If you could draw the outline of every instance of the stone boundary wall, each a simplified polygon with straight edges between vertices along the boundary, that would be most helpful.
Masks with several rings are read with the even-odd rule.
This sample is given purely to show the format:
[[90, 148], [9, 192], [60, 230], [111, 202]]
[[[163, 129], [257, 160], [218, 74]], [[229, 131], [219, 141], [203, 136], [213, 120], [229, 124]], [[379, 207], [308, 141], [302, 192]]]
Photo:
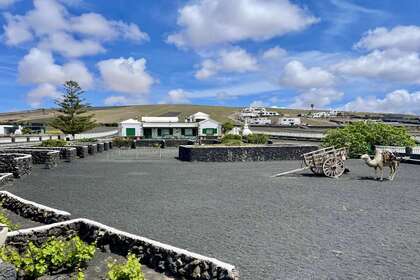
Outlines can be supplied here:
[[104, 146], [104, 151], [108, 151], [109, 149], [109, 142], [103, 142]]
[[97, 145], [96, 143], [94, 144], [88, 144], [88, 153], [91, 155], [93, 155], [97, 153]]
[[76, 144], [72, 145], [67, 145], [67, 147], [71, 147], [76, 148], [76, 153], [79, 158], [86, 158], [88, 155], [88, 146], [86, 145], [79, 145]]
[[143, 139], [139, 140], [135, 140], [136, 146], [137, 147], [153, 147], [158, 145], [163, 148], [164, 147], [178, 147], [182, 145], [191, 145], [196, 142], [194, 140], [182, 139]]
[[32, 163], [35, 164], [45, 164], [45, 168], [50, 169], [57, 166], [59, 162], [60, 157], [60, 153], [59, 151], [49, 150], [27, 149], [13, 148], [7, 148], [6, 150], [2, 151], [0, 151], [0, 153], [5, 153], [9, 152], [14, 153], [28, 154], [32, 155]]
[[305, 145], [255, 145], [251, 146], [179, 146], [179, 160], [186, 161], [218, 162], [252, 161], [292, 160], [298, 160], [302, 159], [302, 154], [319, 149], [319, 146]]
[[50, 224], [69, 220], [71, 215], [70, 213], [52, 208], [24, 199], [6, 191], [0, 191], [0, 198], [1, 206], [23, 217], [28, 218], [34, 221], [46, 224]]
[[88, 219], [75, 219], [69, 221], [22, 230], [9, 232], [7, 236], [7, 243], [10, 243], [22, 250], [31, 241], [37, 244], [41, 244], [46, 241], [49, 237], [62, 235], [67, 236], [77, 234], [86, 242], [97, 241], [98, 247], [109, 244], [112, 252], [125, 256], [130, 251], [134, 253], [138, 257], [140, 262], [157, 271], [179, 279], [194, 280], [204, 279], [221, 280], [239, 280], [239, 274], [234, 266], [220, 261], [216, 259], [207, 257], [165, 244], [143, 237], [118, 230]]
[[19, 149], [26, 149], [45, 150], [52, 150], [59, 151], [60, 153], [60, 158], [65, 160], [66, 162], [70, 162], [75, 160], [77, 156], [77, 152], [76, 148], [70, 147], [43, 147], [36, 146], [28, 148], [23, 147]]
[[14, 176], [13, 175], [12, 173], [0, 173], [0, 186], [1, 186], [5, 184], [10, 181], [12, 181]]
[[104, 150], [104, 143], [97, 143], [97, 151], [98, 153], [102, 153]]
[[0, 156], [0, 173], [12, 173], [15, 178], [19, 178], [23, 176], [31, 173], [32, 169], [32, 155], [13, 153], [2, 153]]

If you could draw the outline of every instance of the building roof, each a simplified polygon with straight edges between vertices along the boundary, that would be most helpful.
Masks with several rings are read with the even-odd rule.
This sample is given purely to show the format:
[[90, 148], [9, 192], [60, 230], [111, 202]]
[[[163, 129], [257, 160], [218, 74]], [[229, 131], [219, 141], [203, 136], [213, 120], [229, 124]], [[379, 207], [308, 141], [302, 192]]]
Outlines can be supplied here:
[[192, 116], [197, 117], [198, 116], [202, 116], [209, 117], [209, 114], [201, 112], [197, 112], [197, 113], [191, 115], [190, 118]]
[[177, 117], [142, 117], [142, 121], [146, 123], [174, 123], [179, 122], [179, 118]]
[[191, 128], [198, 127], [198, 123], [192, 122], [144, 122], [143, 124], [143, 128]]
[[119, 124], [139, 124], [142, 123], [137, 120], [133, 119], [128, 119], [124, 121], [119, 122], [121, 123]]

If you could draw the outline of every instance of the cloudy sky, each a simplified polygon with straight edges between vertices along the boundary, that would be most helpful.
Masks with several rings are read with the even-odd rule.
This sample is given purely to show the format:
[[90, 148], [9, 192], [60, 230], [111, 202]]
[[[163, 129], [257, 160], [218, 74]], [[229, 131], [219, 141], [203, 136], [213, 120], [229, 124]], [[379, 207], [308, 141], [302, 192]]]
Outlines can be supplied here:
[[136, 104], [183, 103], [240, 106], [255, 104], [275, 107], [308, 108], [312, 103], [317, 108], [335, 108], [358, 111], [376, 111], [420, 113], [420, 0], [370, 0], [153, 0], [0, 0], [0, 112], [53, 106], [53, 99], [60, 95], [62, 82], [70, 79], [78, 81], [86, 91], [86, 99], [94, 106]]

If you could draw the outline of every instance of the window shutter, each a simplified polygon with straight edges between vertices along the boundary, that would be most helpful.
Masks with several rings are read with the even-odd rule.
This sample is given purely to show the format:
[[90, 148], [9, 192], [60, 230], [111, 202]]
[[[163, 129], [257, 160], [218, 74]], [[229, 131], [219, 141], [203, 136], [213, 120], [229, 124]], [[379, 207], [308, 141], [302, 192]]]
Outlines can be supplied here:
[[157, 133], [158, 131], [158, 136], [161, 136], [162, 135], [162, 131], [161, 128], [158, 128], [158, 129]]

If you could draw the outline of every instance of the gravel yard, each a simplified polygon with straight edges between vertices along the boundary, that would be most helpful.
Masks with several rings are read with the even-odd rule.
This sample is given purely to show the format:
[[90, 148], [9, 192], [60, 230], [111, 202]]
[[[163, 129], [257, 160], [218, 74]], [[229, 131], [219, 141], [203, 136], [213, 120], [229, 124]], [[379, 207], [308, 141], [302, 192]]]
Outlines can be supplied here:
[[32, 174], [2, 188], [17, 195], [56, 208], [71, 212], [74, 217], [87, 217], [117, 228], [222, 260], [237, 266], [243, 280], [292, 279], [419, 279], [420, 267], [420, 166], [402, 164], [394, 182], [372, 180], [373, 169], [368, 169], [361, 160], [350, 160], [346, 162], [351, 171], [338, 180], [312, 176], [308, 173], [270, 179], [270, 175], [300, 167], [300, 162], [294, 161], [227, 163], [195, 163], [176, 161], [177, 150], [167, 149], [161, 153], [139, 149], [122, 151], [116, 150], [68, 163], [63, 163], [50, 171], [36, 165]]

